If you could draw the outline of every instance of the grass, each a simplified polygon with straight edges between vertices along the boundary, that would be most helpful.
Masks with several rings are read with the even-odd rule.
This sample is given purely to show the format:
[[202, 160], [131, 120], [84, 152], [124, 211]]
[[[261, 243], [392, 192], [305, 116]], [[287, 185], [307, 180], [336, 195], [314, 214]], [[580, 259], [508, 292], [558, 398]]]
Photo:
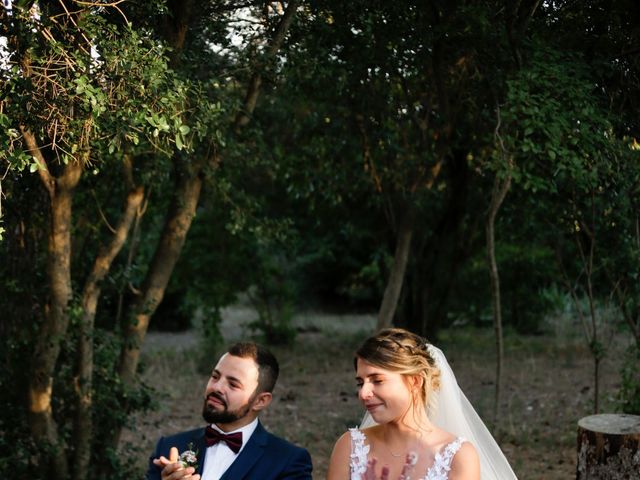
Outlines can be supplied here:
[[[501, 415], [496, 423], [492, 419], [494, 391], [494, 343], [492, 330], [465, 328], [443, 331], [438, 344], [445, 352], [465, 393], [491, 429], [521, 480], [537, 479], [558, 480], [575, 476], [577, 420], [593, 411], [592, 361], [587, 347], [579, 335], [555, 335], [519, 336], [510, 331], [505, 338], [505, 361]], [[272, 347], [281, 364], [281, 375], [274, 393], [275, 400], [261, 418], [267, 429], [307, 448], [314, 462], [314, 478], [323, 479], [334, 442], [347, 428], [358, 425], [363, 412], [357, 401], [351, 353], [375, 327], [375, 317], [364, 315], [328, 315], [309, 313], [295, 319], [302, 331], [292, 347]], [[126, 432], [124, 440], [137, 444], [143, 451], [151, 452], [158, 437], [203, 424], [200, 413], [208, 369], [199, 366], [215, 363], [216, 355], [211, 348], [200, 348], [198, 337], [192, 332], [167, 338], [158, 333], [146, 341], [144, 357], [147, 366], [143, 379], [156, 388], [158, 409], [134, 418], [135, 428]], [[601, 393], [602, 411], [614, 411], [613, 399], [619, 384], [619, 370], [624, 342], [612, 342], [601, 369]], [[229, 342], [247, 334], [243, 329], [229, 327], [222, 330], [236, 333], [227, 337]], [[228, 310], [224, 321], [236, 327], [233, 311]], [[147, 457], [135, 458], [141, 471], [145, 468]], [[204, 360], [198, 351], [209, 352]]]

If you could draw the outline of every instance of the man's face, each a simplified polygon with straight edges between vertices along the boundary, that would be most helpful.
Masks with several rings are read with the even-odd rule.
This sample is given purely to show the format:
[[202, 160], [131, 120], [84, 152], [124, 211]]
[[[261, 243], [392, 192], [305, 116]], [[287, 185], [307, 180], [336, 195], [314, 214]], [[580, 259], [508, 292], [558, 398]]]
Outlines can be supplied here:
[[206, 422], [225, 425], [239, 423], [244, 424], [243, 419], [252, 412], [252, 407], [257, 396], [258, 376], [258, 367], [253, 359], [234, 356], [227, 353], [222, 356], [213, 370], [205, 391], [205, 399], [203, 409], [203, 417]]

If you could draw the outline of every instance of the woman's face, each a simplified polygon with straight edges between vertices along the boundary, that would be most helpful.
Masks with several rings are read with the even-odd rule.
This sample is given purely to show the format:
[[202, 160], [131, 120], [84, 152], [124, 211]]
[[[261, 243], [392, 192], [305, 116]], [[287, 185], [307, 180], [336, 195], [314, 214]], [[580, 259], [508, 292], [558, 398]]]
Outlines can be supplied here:
[[360, 401], [378, 424], [401, 420], [410, 409], [412, 404], [412, 396], [406, 378], [401, 374], [375, 366], [358, 357], [356, 367], [356, 380], [358, 385]]

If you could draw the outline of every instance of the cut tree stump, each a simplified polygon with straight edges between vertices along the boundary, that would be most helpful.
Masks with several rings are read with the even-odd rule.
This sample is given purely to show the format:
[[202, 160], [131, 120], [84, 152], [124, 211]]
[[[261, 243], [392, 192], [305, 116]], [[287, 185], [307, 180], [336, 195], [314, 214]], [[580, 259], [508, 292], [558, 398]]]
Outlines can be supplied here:
[[624, 414], [599, 414], [582, 418], [578, 423], [578, 445], [577, 480], [640, 480], [640, 416]]

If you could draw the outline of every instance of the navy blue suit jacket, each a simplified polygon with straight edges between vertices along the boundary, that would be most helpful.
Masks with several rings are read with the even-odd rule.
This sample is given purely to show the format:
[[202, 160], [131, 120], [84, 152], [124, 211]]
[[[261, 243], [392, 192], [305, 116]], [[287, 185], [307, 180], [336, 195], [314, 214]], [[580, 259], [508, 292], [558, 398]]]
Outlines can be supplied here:
[[[312, 464], [310, 456], [307, 450], [296, 446], [266, 431], [259, 422], [254, 432], [240, 453], [221, 478], [221, 480], [265, 480], [288, 479], [311, 480]], [[162, 456], [169, 457], [169, 451], [171, 447], [177, 447], [180, 453], [188, 449], [190, 444], [193, 451], [197, 451], [198, 461], [197, 473], [202, 474], [207, 446], [204, 437], [204, 427], [162, 438], [158, 442], [154, 454], [150, 457], [146, 480], [161, 480], [160, 469], [153, 464], [153, 459]]]

